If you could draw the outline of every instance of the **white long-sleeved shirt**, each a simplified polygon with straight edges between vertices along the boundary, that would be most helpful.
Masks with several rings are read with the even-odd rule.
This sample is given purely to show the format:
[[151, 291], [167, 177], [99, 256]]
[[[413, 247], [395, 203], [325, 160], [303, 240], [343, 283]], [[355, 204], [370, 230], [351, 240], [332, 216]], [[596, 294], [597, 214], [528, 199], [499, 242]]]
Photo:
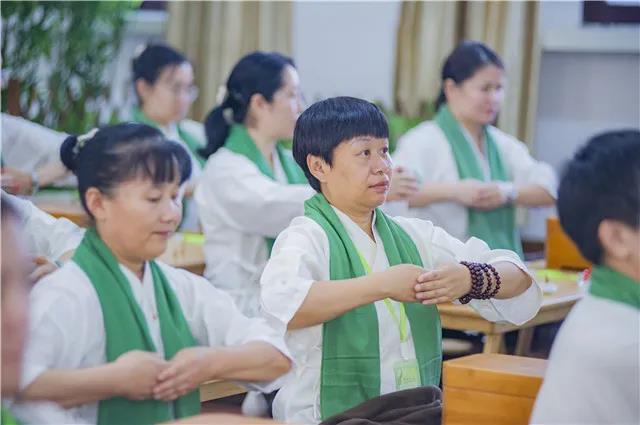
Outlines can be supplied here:
[[[81, 268], [73, 262], [69, 262], [56, 272], [44, 278], [33, 288], [30, 297], [29, 335], [25, 354], [21, 385], [22, 390], [33, 382], [39, 375], [49, 369], [76, 369], [100, 366], [106, 363], [106, 336], [100, 301], [90, 280]], [[215, 347], [240, 345], [252, 341], [263, 341], [272, 345], [285, 354], [290, 355], [282, 339], [282, 328], [270, 327], [264, 320], [247, 318], [237, 308], [229, 296], [212, 286], [206, 279], [188, 272], [159, 263], [181, 306], [185, 318], [194, 337], [199, 345]], [[147, 262], [142, 281], [120, 264], [120, 268], [129, 281], [133, 294], [145, 317], [151, 337], [159, 354], [163, 356], [164, 352], [157, 312], [152, 276]], [[97, 423], [98, 403], [90, 403], [66, 410], [69, 423]], [[28, 421], [32, 416], [38, 414], [38, 407], [28, 403], [16, 403], [11, 409]], [[249, 387], [268, 392], [278, 387], [277, 381], [250, 384]]]
[[564, 322], [554, 342], [543, 382], [532, 413], [531, 424], [542, 425], [579, 424], [600, 424], [633, 425], [640, 424], [640, 310], [625, 304], [587, 294], [572, 310]]
[[[436, 183], [452, 183], [460, 180], [456, 164], [450, 144], [438, 124], [433, 121], [426, 121], [405, 134], [398, 142], [398, 146], [393, 156], [394, 165], [403, 166], [414, 172], [421, 184]], [[507, 171], [510, 181], [517, 185], [526, 184], [536, 184], [542, 186], [554, 199], [557, 194], [557, 179], [554, 171], [548, 164], [537, 161], [531, 156], [522, 142], [494, 127], [489, 126], [488, 130], [495, 142]], [[436, 225], [442, 227], [453, 236], [464, 241], [471, 236], [468, 232], [468, 216], [467, 207], [461, 204], [452, 202], [443, 202], [408, 209], [407, 215], [432, 221]], [[485, 182], [490, 180], [489, 166], [486, 158], [472, 141], [467, 133], [463, 131], [483, 171]]]
[[[277, 239], [272, 255], [265, 268], [261, 281], [261, 304], [266, 317], [286, 326], [299, 309], [314, 282], [330, 280], [329, 243], [326, 234], [319, 224], [307, 217], [297, 217]], [[274, 418], [288, 422], [310, 424], [320, 422], [320, 376], [322, 357], [322, 324], [287, 332], [286, 341], [294, 357], [294, 368], [287, 377], [274, 401]], [[428, 221], [398, 217], [393, 217], [395, 221], [403, 228], [415, 243], [425, 268], [429, 270], [445, 263], [464, 260], [493, 263], [508, 261], [527, 271], [515, 253], [507, 250], [490, 250], [483, 241], [472, 237], [464, 244]], [[379, 327], [381, 382], [381, 394], [396, 391], [393, 364], [406, 358], [406, 353], [414, 353], [414, 348], [410, 332], [408, 345], [402, 346], [398, 329], [384, 302], [375, 302]], [[537, 284], [533, 283], [523, 294], [510, 299], [472, 300], [470, 305], [488, 320], [522, 324], [535, 316], [541, 304], [542, 292]], [[385, 270], [389, 265], [380, 237], [374, 229], [375, 242], [346, 215], [334, 208], [355, 246], [369, 264], [373, 272]], [[392, 301], [393, 308], [398, 309], [397, 303]]]

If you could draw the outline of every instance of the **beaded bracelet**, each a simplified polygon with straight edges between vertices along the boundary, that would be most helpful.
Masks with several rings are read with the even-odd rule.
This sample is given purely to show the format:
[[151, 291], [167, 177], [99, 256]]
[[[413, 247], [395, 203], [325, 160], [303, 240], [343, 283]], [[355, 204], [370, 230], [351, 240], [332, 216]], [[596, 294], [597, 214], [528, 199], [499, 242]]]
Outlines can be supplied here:
[[499, 291], [501, 284], [501, 279], [497, 271], [492, 265], [485, 263], [477, 263], [462, 261], [461, 264], [465, 266], [469, 270], [471, 278], [471, 290], [465, 295], [458, 300], [463, 304], [467, 304], [473, 299], [489, 299], [494, 297]]

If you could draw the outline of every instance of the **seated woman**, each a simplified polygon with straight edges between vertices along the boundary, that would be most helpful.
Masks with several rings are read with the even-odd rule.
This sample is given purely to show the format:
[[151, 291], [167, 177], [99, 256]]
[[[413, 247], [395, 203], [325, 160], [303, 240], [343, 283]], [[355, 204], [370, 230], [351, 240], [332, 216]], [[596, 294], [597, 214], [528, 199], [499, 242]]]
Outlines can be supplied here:
[[279, 236], [261, 279], [261, 300], [266, 315], [288, 327], [287, 340], [296, 364], [274, 400], [274, 418], [294, 423], [316, 423], [374, 397], [403, 389], [439, 384], [441, 368], [441, 328], [436, 304], [460, 301], [469, 304], [488, 320], [522, 324], [535, 316], [541, 303], [541, 291], [515, 253], [507, 250], [492, 250], [481, 240], [472, 237], [464, 244], [430, 222], [415, 218], [387, 217], [378, 207], [384, 203], [388, 192], [392, 166], [388, 150], [388, 127], [384, 116], [374, 104], [350, 97], [338, 97], [314, 104], [301, 115], [296, 125], [293, 144], [294, 156], [317, 194], [305, 203], [305, 216], [297, 217]]
[[[140, 105], [133, 109], [132, 120], [138, 122], [147, 124], [160, 130], [166, 138], [180, 142], [187, 148], [192, 165], [192, 175], [185, 187], [185, 195], [190, 198], [201, 173], [205, 160], [197, 151], [205, 145], [204, 129], [201, 124], [185, 118], [191, 105], [198, 95], [198, 89], [194, 85], [193, 67], [185, 56], [168, 46], [159, 44], [148, 45], [133, 61], [132, 69], [135, 91]], [[185, 215], [180, 229], [194, 231], [199, 230], [198, 219], [194, 204], [188, 199], [185, 205]]]
[[233, 68], [226, 84], [226, 95], [221, 104], [210, 112], [205, 123], [208, 143], [202, 154], [209, 158], [194, 197], [196, 201], [205, 238], [206, 277], [217, 287], [225, 290], [245, 314], [253, 316], [258, 314], [259, 278], [271, 251], [274, 239], [294, 217], [302, 213], [304, 201], [313, 195], [313, 191], [291, 154], [279, 141], [292, 138], [296, 120], [302, 109], [298, 74], [292, 60], [277, 53], [254, 52], [242, 58]]
[[493, 249], [501, 248], [510, 249], [522, 255], [522, 247], [516, 221], [515, 206], [531, 207], [553, 205], [556, 197], [557, 184], [555, 174], [550, 166], [533, 159], [522, 142], [492, 126], [499, 112], [504, 95], [505, 70], [501, 59], [483, 43], [467, 41], [460, 44], [446, 59], [442, 71], [442, 89], [436, 104], [437, 112], [435, 119], [421, 124], [401, 138], [394, 156], [395, 163], [414, 171], [423, 186], [409, 201], [409, 215], [432, 221], [460, 240], [475, 236], [485, 241]]
[[[93, 222], [70, 262], [35, 286], [31, 295], [30, 331], [21, 391], [21, 400], [50, 399], [66, 407], [73, 421], [106, 424], [133, 423], [147, 424], [197, 414], [200, 406], [198, 386], [209, 379], [260, 381], [258, 388], [269, 391], [273, 385], [267, 382], [288, 371], [290, 364], [281, 338], [260, 320], [248, 319], [239, 312], [230, 298], [200, 277], [154, 261], [166, 249], [167, 241], [181, 219], [180, 186], [189, 178], [191, 166], [188, 154], [180, 144], [166, 139], [158, 130], [143, 124], [127, 123], [102, 129], [93, 135], [67, 138], [61, 149], [62, 161], [77, 175], [81, 202]], [[25, 414], [31, 413], [29, 403], [19, 403]]]

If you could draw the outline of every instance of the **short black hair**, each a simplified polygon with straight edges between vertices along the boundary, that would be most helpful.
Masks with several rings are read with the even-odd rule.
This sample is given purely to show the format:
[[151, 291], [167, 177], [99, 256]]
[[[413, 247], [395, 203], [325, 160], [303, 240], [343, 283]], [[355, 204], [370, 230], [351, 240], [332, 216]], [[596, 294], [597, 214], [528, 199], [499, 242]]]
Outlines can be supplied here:
[[[168, 67], [173, 67], [178, 66], [184, 63], [190, 63], [186, 57], [176, 50], [164, 44], [148, 44], [139, 55], [132, 60], [132, 73], [134, 82], [141, 79], [151, 85], [155, 84], [162, 71]], [[139, 100], [141, 100], [136, 90], [134, 85], [134, 89]]]
[[387, 121], [383, 113], [375, 104], [361, 99], [350, 97], [334, 97], [313, 104], [301, 114], [296, 123], [293, 139], [293, 154], [296, 161], [303, 170], [310, 184], [317, 192], [321, 191], [319, 181], [311, 174], [307, 164], [307, 156], [312, 155], [320, 157], [331, 166], [334, 150], [340, 143], [358, 137], [388, 138], [389, 130]]
[[598, 229], [602, 220], [611, 219], [624, 223], [636, 229], [640, 227], [640, 131], [634, 129], [607, 132], [594, 137], [576, 153], [574, 157], [566, 166], [559, 185], [557, 205], [560, 222], [564, 230], [575, 243], [585, 258], [595, 264], [601, 264], [603, 260], [603, 249], [598, 237]]
[[148, 178], [155, 184], [169, 183], [178, 180], [181, 185], [190, 177], [192, 164], [189, 155], [183, 146], [177, 142], [166, 139], [160, 131], [148, 125], [130, 122], [118, 124], [102, 128], [94, 134], [82, 136], [69, 136], [62, 144], [60, 150], [61, 162], [77, 176], [81, 202], [88, 215], [93, 218], [85, 203], [85, 194], [90, 187], [94, 187], [107, 194], [121, 183], [140, 177]]
[[154, 84], [161, 73], [167, 67], [180, 65], [184, 63], [189, 63], [186, 57], [176, 50], [164, 44], [151, 44], [146, 46], [140, 54], [132, 60], [132, 71], [134, 80], [142, 79], [150, 84]]

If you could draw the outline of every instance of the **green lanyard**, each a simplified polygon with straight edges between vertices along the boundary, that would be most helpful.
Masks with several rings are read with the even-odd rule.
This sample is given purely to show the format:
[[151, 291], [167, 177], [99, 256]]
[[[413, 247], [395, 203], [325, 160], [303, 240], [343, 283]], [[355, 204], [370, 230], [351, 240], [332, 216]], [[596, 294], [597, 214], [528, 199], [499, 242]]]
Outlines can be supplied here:
[[[403, 303], [399, 303], [399, 315], [393, 307], [390, 299], [386, 298], [384, 301], [385, 305], [392, 317], [395, 323], [399, 330], [401, 342], [406, 342], [408, 339], [407, 323], [408, 319], [405, 311], [405, 307]], [[372, 269], [358, 249], [358, 255], [367, 274], [372, 274]]]

